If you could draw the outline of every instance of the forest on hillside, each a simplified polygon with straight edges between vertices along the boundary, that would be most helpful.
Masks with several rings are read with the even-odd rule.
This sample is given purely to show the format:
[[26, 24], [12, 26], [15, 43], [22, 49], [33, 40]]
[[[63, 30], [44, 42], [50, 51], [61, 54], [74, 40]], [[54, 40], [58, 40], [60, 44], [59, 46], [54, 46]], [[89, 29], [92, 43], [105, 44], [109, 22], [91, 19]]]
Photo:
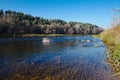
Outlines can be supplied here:
[[0, 35], [7, 34], [11, 35], [18, 34], [98, 34], [103, 31], [103, 29], [96, 25], [95, 25], [88, 23], [74, 22], [70, 21], [72, 22], [67, 22], [63, 20], [57, 19], [46, 19], [42, 17], [33, 16], [29, 14], [25, 14], [21, 12], [19, 12], [8, 10], [4, 11], [2, 8], [0, 11]]

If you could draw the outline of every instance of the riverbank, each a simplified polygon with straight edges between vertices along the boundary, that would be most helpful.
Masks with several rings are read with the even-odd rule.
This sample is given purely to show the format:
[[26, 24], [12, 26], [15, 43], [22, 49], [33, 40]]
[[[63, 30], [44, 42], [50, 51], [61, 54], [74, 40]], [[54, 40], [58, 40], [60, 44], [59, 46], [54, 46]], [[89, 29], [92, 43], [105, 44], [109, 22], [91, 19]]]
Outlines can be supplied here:
[[67, 36], [64, 34], [15, 34], [11, 35], [7, 34], [2, 34], [4, 35], [0, 35], [0, 37], [38, 37], [51, 36]]
[[118, 25], [112, 28], [107, 30], [100, 34], [100, 36], [103, 42], [107, 45], [108, 49], [108, 51], [107, 55], [108, 59], [107, 60], [109, 64], [110, 62], [110, 66], [111, 64], [114, 71], [114, 74], [111, 76], [115, 76], [119, 78], [117, 79], [120, 79], [120, 32], [119, 34], [120, 30], [120, 25]]
[[[57, 36], [87, 36], [91, 34], [16, 34], [12, 35], [6, 34], [2, 34], [4, 35], [0, 35], [0, 37], [41, 37], [54, 36], [52, 37]], [[97, 34], [93, 34], [95, 35], [90, 35], [93, 36], [97, 36]]]
[[23, 34], [19, 36], [24, 37], [38, 37], [51, 36], [65, 36], [65, 34]]

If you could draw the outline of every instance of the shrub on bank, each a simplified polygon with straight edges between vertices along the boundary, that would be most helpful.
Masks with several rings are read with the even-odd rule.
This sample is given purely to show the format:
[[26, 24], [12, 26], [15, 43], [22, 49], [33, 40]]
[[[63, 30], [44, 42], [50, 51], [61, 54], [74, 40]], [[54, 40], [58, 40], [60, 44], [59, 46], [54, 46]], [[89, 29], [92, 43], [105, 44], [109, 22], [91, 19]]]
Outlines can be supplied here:
[[117, 26], [107, 30], [100, 34], [101, 36], [101, 38], [103, 41], [104, 42], [108, 45], [110, 46], [113, 45], [113, 46], [119, 44], [120, 44], [120, 25], [117, 25]]

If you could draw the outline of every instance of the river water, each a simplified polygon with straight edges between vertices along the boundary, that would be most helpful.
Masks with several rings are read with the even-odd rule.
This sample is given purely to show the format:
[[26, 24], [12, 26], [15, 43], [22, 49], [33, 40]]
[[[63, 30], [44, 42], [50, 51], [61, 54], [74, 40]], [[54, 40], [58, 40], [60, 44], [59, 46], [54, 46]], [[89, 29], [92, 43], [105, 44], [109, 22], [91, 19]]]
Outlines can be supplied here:
[[[0, 80], [118, 80], [112, 77], [111, 78], [112, 73], [112, 69], [111, 68], [106, 62], [106, 56], [105, 51], [106, 53], [106, 48], [104, 44], [102, 43], [100, 39], [94, 38], [90, 36], [65, 36], [63, 37], [47, 37], [52, 40], [51, 41], [50, 43], [42, 43], [42, 41], [43, 37], [22, 38], [0, 38]], [[90, 42], [88, 42], [85, 40], [90, 40]]]

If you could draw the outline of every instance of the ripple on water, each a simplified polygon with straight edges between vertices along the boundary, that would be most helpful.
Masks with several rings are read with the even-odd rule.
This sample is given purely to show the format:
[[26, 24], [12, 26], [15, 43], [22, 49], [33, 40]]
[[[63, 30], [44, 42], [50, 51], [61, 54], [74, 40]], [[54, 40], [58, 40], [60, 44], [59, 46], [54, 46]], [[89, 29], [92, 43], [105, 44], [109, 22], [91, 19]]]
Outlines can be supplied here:
[[[25, 38], [17, 38], [13, 39], [9, 38], [5, 39], [0, 39], [0, 65], [0, 79], [3, 80], [7, 79], [10, 80], [116, 80], [116, 79], [111, 77], [112, 71], [111, 67], [107, 64], [106, 63], [105, 47], [103, 43], [98, 39], [96, 39], [90, 36], [68, 36], [64, 37], [47, 37], [52, 40], [52, 42], [48, 44], [44, 44], [41, 42], [43, 37]], [[85, 42], [81, 42], [81, 40], [90, 40], [90, 42], [89, 43]], [[96, 44], [98, 44], [97, 48], [93, 46]]]

